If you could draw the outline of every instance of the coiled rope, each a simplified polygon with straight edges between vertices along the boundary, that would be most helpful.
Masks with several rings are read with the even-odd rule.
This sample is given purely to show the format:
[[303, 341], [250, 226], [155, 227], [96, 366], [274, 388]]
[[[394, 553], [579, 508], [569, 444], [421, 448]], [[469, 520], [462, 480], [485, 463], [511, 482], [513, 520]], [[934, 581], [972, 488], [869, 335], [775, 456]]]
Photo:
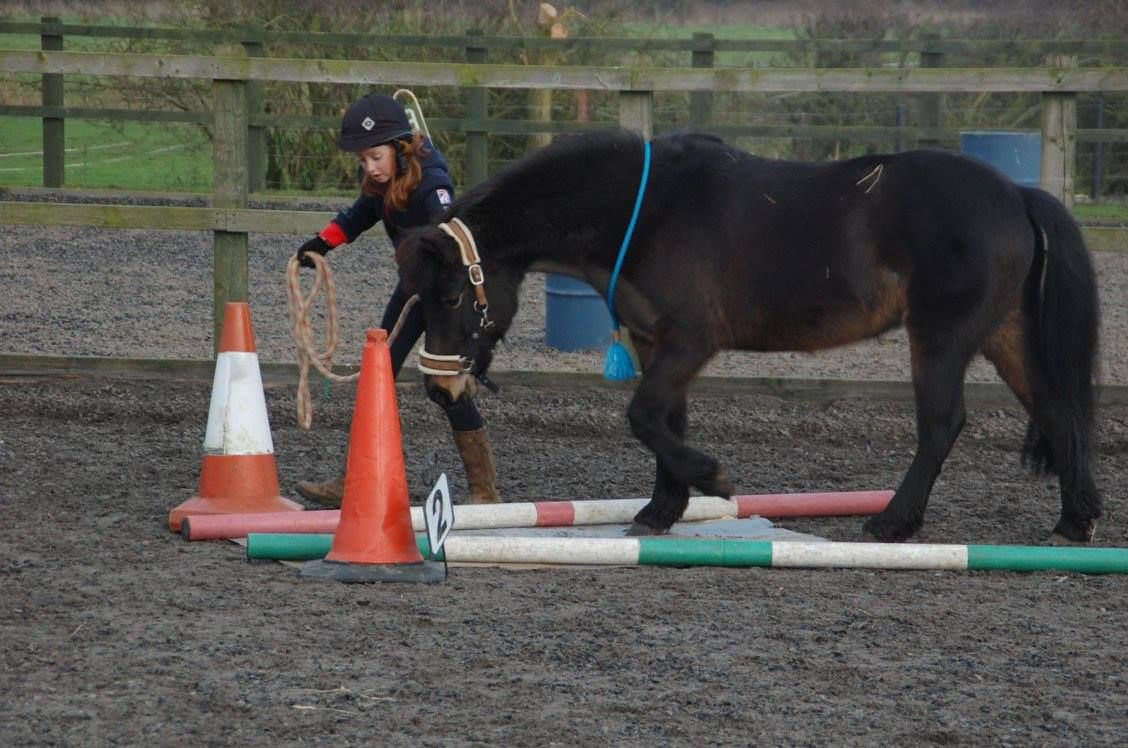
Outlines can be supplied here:
[[[353, 382], [359, 377], [359, 372], [348, 375], [339, 375], [332, 372], [332, 357], [339, 344], [339, 318], [337, 310], [335, 285], [327, 258], [315, 253], [307, 253], [315, 265], [315, 281], [308, 294], [303, 295], [300, 280], [300, 265], [296, 254], [291, 257], [287, 266], [287, 303], [299, 369], [299, 379], [297, 395], [297, 416], [299, 428], [309, 431], [312, 425], [312, 398], [309, 387], [309, 369], [312, 364], [326, 379], [338, 382]], [[323, 349], [319, 350], [314, 340], [310, 311], [323, 287], [325, 302], [326, 341]], [[388, 337], [389, 347], [399, 333], [407, 314], [420, 297], [414, 294], [406, 303]]]

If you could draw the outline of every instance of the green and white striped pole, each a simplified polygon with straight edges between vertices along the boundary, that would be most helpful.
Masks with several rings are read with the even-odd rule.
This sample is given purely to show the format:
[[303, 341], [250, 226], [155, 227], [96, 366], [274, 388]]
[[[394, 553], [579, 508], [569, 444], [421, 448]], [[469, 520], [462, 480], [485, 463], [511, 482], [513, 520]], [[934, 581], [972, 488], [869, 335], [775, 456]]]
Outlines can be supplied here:
[[[1114, 548], [982, 545], [909, 544], [773, 541], [668, 537], [599, 538], [512, 537], [453, 535], [445, 540], [444, 553], [433, 559], [425, 535], [418, 535], [417, 541], [424, 558], [459, 563], [599, 565], [630, 566], [636, 565], [795, 568], [857, 568], [903, 570], [962, 570], [1039, 571], [1052, 570], [1093, 574], [1128, 573], [1128, 549]], [[247, 538], [247, 558], [302, 561], [324, 557], [330, 548], [332, 535], [251, 533]]]

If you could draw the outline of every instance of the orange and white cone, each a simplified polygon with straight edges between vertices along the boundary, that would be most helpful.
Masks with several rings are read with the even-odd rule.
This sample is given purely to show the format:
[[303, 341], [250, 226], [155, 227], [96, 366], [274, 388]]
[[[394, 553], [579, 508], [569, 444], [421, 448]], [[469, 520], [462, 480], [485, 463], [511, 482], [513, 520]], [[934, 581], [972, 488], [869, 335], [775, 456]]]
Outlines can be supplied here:
[[352, 425], [340, 518], [326, 559], [305, 563], [301, 572], [302, 577], [349, 582], [439, 582], [445, 577], [443, 565], [423, 560], [414, 535], [395, 387], [386, 330], [370, 328], [363, 352]]
[[169, 516], [169, 529], [179, 533], [182, 520], [191, 515], [299, 511], [305, 508], [301, 504], [281, 496], [271, 434], [248, 304], [244, 302], [228, 302], [226, 306], [212, 389], [198, 493], [172, 510]]

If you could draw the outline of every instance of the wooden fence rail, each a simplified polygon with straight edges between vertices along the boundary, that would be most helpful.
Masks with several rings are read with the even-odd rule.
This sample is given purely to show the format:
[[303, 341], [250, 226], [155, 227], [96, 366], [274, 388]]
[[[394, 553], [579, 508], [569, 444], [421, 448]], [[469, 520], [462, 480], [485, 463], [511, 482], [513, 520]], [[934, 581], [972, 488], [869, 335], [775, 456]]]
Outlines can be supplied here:
[[[625, 67], [545, 67], [484, 64], [484, 49], [467, 48], [468, 63], [385, 63], [234, 56], [210, 57], [179, 55], [112, 55], [78, 52], [37, 52], [0, 50], [0, 61], [7, 72], [39, 73], [44, 76], [44, 108], [9, 106], [0, 108], [0, 114], [40, 114], [45, 120], [45, 186], [62, 186], [62, 117], [68, 113], [47, 83], [67, 74], [245, 80], [249, 102], [251, 161], [248, 172], [253, 190], [261, 187], [265, 160], [262, 130], [268, 123], [333, 125], [331, 118], [268, 117], [255, 111], [262, 94], [255, 89], [268, 80], [280, 81], [452, 86], [466, 91], [468, 118], [435, 123], [467, 134], [466, 183], [472, 185], [484, 178], [489, 132], [566, 132], [597, 126], [586, 123], [542, 123], [489, 120], [485, 109], [486, 87], [637, 91], [690, 91], [691, 121], [702, 122], [711, 92], [821, 92], [838, 91], [934, 94], [938, 92], [1094, 92], [1121, 91], [1125, 89], [1126, 68], [868, 69], [745, 69]], [[926, 143], [952, 137], [952, 130], [940, 130], [935, 122], [922, 128], [837, 128], [837, 137], [895, 136]], [[704, 128], [721, 135], [814, 136], [832, 131], [814, 126], [750, 126], [714, 125]], [[1128, 139], [1128, 130], [1075, 130], [1070, 141], [1121, 142]], [[140, 113], [136, 118], [163, 121], [205, 121], [205, 113]], [[101, 111], [75, 108], [74, 114], [106, 114], [116, 119], [135, 116], [120, 110]]]
[[1045, 93], [1128, 92], [1128, 67], [1078, 68], [1048, 67], [1034, 68], [694, 68], [641, 66], [534, 66], [502, 64], [395, 62], [285, 58], [253, 58], [229, 55], [115, 54], [59, 51], [53, 52], [0, 49], [0, 71], [14, 73], [149, 77], [249, 81], [272, 81], [385, 85], [511, 88], [540, 88], [613, 91], [668, 92], [704, 91], [745, 93], [784, 92], [962, 92], [1022, 92]]
[[[487, 88], [604, 90], [619, 92], [619, 125], [649, 136], [654, 132], [653, 97], [655, 92], [942, 92], [1033, 92], [1042, 94], [1042, 186], [1069, 203], [1072, 197], [1077, 92], [1128, 92], [1128, 68], [1075, 68], [1073, 59], [1056, 55], [1045, 68], [954, 69], [948, 68], [886, 69], [827, 69], [661, 68], [643, 65], [550, 67], [488, 64], [472, 59], [465, 63], [408, 63], [249, 57], [240, 43], [221, 47], [215, 56], [156, 54], [114, 54], [56, 51], [0, 50], [0, 72], [51, 75], [158, 77], [212, 80], [214, 179], [212, 208], [129, 210], [119, 206], [50, 206], [50, 212], [68, 216], [79, 225], [121, 225], [127, 221], [150, 221], [151, 227], [184, 228], [186, 222], [213, 229], [215, 253], [214, 308], [217, 341], [225, 301], [247, 299], [247, 231], [256, 230], [260, 212], [271, 232], [280, 230], [279, 212], [247, 210], [250, 116], [248, 87], [257, 82], [277, 81], [454, 87], [468, 92], [472, 122], [487, 120], [483, 97]], [[0, 223], [50, 222], [41, 206], [0, 201]], [[486, 130], [467, 130], [468, 138], [484, 142]], [[476, 178], [484, 177], [484, 163], [475, 166]]]
[[[718, 52], [780, 52], [789, 56], [772, 60], [773, 65], [789, 60], [814, 59], [825, 53], [875, 53], [898, 57], [898, 65], [912, 64], [911, 55], [921, 68], [943, 68], [946, 55], [1044, 55], [1050, 53], [1082, 54], [1105, 62], [1128, 58], [1128, 40], [944, 39], [932, 33], [896, 40], [788, 39], [717, 39], [713, 34], [695, 33], [691, 39], [580, 37], [565, 38], [485, 36], [474, 30], [462, 35], [415, 35], [265, 30], [260, 27], [220, 29], [133, 27], [62, 23], [59, 18], [43, 17], [39, 23], [0, 21], [0, 33], [39, 35], [42, 50], [63, 50], [63, 37], [127, 39], [241, 46], [248, 57], [264, 57], [268, 45], [396, 47], [398, 54], [410, 54], [410, 49], [458, 48], [468, 63], [484, 63], [488, 51], [551, 50], [556, 53], [577, 51], [626, 52], [642, 55], [664, 52], [689, 52], [691, 68], [714, 68]], [[726, 137], [793, 138], [833, 138], [837, 140], [891, 140], [898, 144], [936, 145], [956, 140], [960, 130], [940, 127], [940, 93], [933, 91], [917, 93], [916, 125], [907, 124], [905, 106], [898, 107], [895, 125], [838, 127], [833, 126], [716, 124], [712, 122], [712, 92], [695, 90], [689, 94], [689, 126]], [[211, 124], [210, 112], [153, 112], [125, 109], [62, 106], [61, 73], [43, 75], [43, 106], [0, 104], [0, 116], [34, 116], [44, 120], [44, 187], [63, 187], [63, 127], [66, 117], [127, 121]], [[602, 123], [489, 119], [485, 117], [436, 118], [436, 130], [468, 135], [464, 172], [470, 185], [485, 177], [489, 134], [569, 133], [606, 125]], [[252, 80], [247, 83], [250, 129], [248, 134], [250, 191], [264, 189], [266, 168], [266, 127], [334, 127], [336, 117], [271, 115], [263, 113], [262, 81]], [[1076, 142], [1094, 143], [1094, 194], [1099, 193], [1104, 143], [1128, 142], [1128, 129], [1077, 129]], [[484, 110], [484, 89], [467, 88], [465, 97], [468, 110]], [[654, 132], [659, 134], [683, 125], [655, 123]]]
[[1041, 55], [1060, 53], [1093, 57], [1128, 55], [1128, 39], [943, 39], [925, 35], [903, 39], [794, 39], [716, 38], [711, 35], [696, 35], [690, 39], [632, 37], [569, 37], [561, 39], [538, 36], [479, 36], [468, 34], [392, 34], [269, 30], [254, 26], [226, 29], [139, 27], [63, 23], [57, 20], [22, 22], [0, 20], [0, 34], [27, 35], [52, 35], [93, 38], [186, 41], [215, 44], [255, 42], [262, 44], [287, 44], [379, 47], [384, 46], [463, 49], [473, 45], [489, 50], [547, 50], [562, 52], [579, 50], [616, 51], [636, 53], [665, 52], [693, 52], [706, 46], [717, 52], [774, 52], [798, 55], [825, 52], [904, 54], [909, 53], [996, 55], [1006, 52], [1023, 52]]

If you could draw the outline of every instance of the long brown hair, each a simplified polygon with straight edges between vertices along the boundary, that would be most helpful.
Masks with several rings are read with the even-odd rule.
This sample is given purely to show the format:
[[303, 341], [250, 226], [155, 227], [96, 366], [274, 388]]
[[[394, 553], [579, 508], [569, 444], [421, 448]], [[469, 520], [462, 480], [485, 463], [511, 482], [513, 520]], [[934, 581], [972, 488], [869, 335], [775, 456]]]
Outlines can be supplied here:
[[[410, 194], [422, 182], [422, 167], [420, 162], [429, 152], [424, 143], [424, 136], [416, 131], [410, 141], [398, 141], [398, 146], [402, 151], [406, 169], [401, 173], [399, 169], [387, 184], [380, 185], [366, 175], [361, 187], [362, 192], [368, 196], [378, 195], [382, 196], [386, 205], [394, 210], [401, 211], [406, 208]], [[395, 149], [397, 143], [389, 143]]]

